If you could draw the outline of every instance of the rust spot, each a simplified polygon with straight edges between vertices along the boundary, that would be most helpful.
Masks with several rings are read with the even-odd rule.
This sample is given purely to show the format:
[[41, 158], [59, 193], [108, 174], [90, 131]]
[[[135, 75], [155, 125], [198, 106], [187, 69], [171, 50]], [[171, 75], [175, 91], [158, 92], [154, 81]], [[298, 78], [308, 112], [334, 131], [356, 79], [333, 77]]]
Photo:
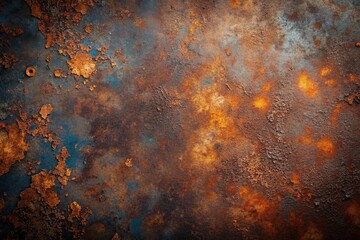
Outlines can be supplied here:
[[61, 149], [60, 153], [56, 155], [56, 160], [57, 158], [58, 163], [54, 170], [51, 173], [57, 176], [58, 176], [58, 180], [62, 185], [63, 186], [67, 185], [69, 178], [71, 174], [71, 169], [66, 168], [66, 159], [70, 157], [70, 155], [66, 147], [64, 145]]
[[62, 77], [62, 74], [61, 69], [56, 69], [54, 72], [54, 76], [58, 78]]
[[131, 168], [133, 166], [133, 162], [132, 158], [128, 158], [124, 161], [126, 162], [124, 163], [126, 167]]
[[258, 109], [262, 110], [266, 110], [268, 108], [269, 104], [269, 100], [267, 98], [260, 96], [258, 96], [254, 98], [253, 102], [253, 106]]
[[356, 75], [353, 73], [348, 73], [347, 75], [347, 79], [352, 82], [355, 82], [356, 80]]
[[322, 23], [318, 21], [319, 22], [314, 23], [314, 28], [318, 30], [322, 27]]
[[323, 77], [328, 76], [331, 72], [332, 71], [331, 68], [327, 67], [322, 67], [324, 68], [321, 68], [320, 72], [320, 76]]
[[328, 79], [330, 80], [326, 80], [325, 83], [327, 86], [332, 87], [336, 87], [337, 86], [337, 82], [333, 79]]
[[75, 201], [70, 204], [70, 208], [71, 212], [67, 219], [69, 222], [73, 222], [74, 217], [75, 218], [79, 219], [80, 217], [81, 210], [81, 206]]
[[39, 113], [43, 119], [46, 119], [48, 116], [53, 110], [53, 108], [51, 104], [46, 104], [44, 105], [40, 108]]
[[299, 138], [299, 142], [305, 144], [311, 144], [313, 140], [312, 137], [312, 129], [311, 127], [307, 127], [306, 126], [304, 135]]
[[94, 62], [89, 54], [81, 53], [76, 53], [76, 55], [69, 60], [67, 62], [71, 70], [71, 73], [75, 75], [82, 76], [85, 78], [89, 78], [91, 74], [95, 71], [95, 62]]
[[329, 136], [325, 136], [319, 140], [316, 144], [316, 146], [321, 152], [324, 156], [331, 157], [335, 152], [335, 147], [330, 137]]
[[25, 140], [25, 132], [19, 128], [16, 123], [10, 125], [6, 125], [0, 121], [0, 176], [8, 172], [13, 164], [18, 161], [23, 159], [25, 157], [25, 153], [29, 147]]
[[312, 80], [311, 79], [309, 75], [305, 72], [303, 72], [299, 75], [298, 80], [298, 86], [301, 91], [310, 97], [313, 97], [317, 95], [318, 91], [318, 84]]
[[2, 53], [0, 57], [0, 64], [6, 69], [8, 69], [11, 68], [17, 61], [18, 63], [18, 59], [12, 54]]
[[240, 4], [240, 0], [231, 0], [230, 5], [232, 8], [237, 8]]
[[321, 240], [323, 239], [323, 235], [321, 231], [313, 224], [311, 224], [308, 228], [304, 235], [301, 238], [301, 240]]
[[291, 177], [291, 183], [295, 185], [298, 185], [300, 182], [300, 177], [298, 172], [297, 171], [293, 173]]
[[347, 215], [350, 219], [353, 225], [360, 226], [360, 208], [359, 204], [355, 201], [352, 201], [348, 207], [347, 206], [346, 213]]
[[55, 177], [51, 175], [44, 170], [39, 173], [33, 176], [32, 179], [31, 187], [37, 191], [48, 205], [52, 207], [54, 207], [58, 205], [60, 201], [57, 194], [54, 189], [55, 185]]
[[26, 72], [25, 72], [28, 77], [32, 77], [35, 76], [36, 72], [35, 68], [31, 67], [27, 67], [26, 70]]
[[85, 28], [84, 29], [86, 33], [91, 33], [92, 32], [92, 28], [93, 28], [91, 24], [86, 24]]

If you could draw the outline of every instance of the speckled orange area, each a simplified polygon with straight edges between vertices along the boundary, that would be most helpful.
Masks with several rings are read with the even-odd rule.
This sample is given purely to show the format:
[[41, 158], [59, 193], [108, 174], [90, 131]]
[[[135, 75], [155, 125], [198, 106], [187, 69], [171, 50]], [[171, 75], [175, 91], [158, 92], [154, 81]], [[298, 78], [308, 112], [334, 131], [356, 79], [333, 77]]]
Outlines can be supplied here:
[[6, 53], [1, 53], [0, 58], [0, 63], [5, 69], [9, 69], [10, 68], [17, 62], [18, 62], [18, 58], [15, 57], [15, 55]]
[[46, 119], [48, 116], [53, 110], [53, 108], [51, 104], [47, 104], [43, 105], [40, 109], [39, 113], [43, 119]]
[[58, 176], [58, 180], [62, 185], [63, 186], [67, 185], [69, 178], [71, 174], [71, 170], [72, 169], [66, 168], [66, 159], [70, 157], [70, 155], [66, 148], [67, 147], [62, 147], [60, 153], [56, 155], [56, 158], [58, 162], [55, 168], [51, 173], [57, 176]]
[[322, 67], [324, 68], [321, 68], [320, 72], [320, 76], [323, 77], [324, 77], [328, 76], [331, 72], [332, 71], [331, 68], [327, 67]]
[[317, 147], [323, 155], [329, 157], [333, 156], [335, 152], [335, 148], [334, 144], [332, 140], [329, 136], [325, 136], [319, 140], [316, 144]]
[[89, 78], [91, 74], [95, 71], [95, 62], [94, 62], [89, 54], [81, 53], [77, 53], [76, 55], [69, 60], [67, 62], [71, 71], [72, 74], [80, 76], [80, 75], [84, 77], [85, 78]]
[[54, 207], [58, 205], [60, 201], [58, 196], [56, 192], [54, 191], [55, 183], [55, 176], [51, 175], [44, 170], [39, 173], [33, 176], [32, 175], [32, 180], [31, 187], [37, 191], [48, 205], [52, 207]]
[[70, 208], [71, 212], [67, 219], [68, 221], [73, 222], [73, 218], [78, 218], [80, 217], [81, 207], [76, 201], [75, 201], [70, 204]]
[[25, 153], [29, 147], [25, 139], [25, 132], [20, 129], [16, 123], [10, 125], [6, 125], [0, 121], [0, 176], [8, 172], [13, 164], [18, 161], [24, 159]]
[[254, 223], [258, 224], [267, 236], [273, 236], [276, 232], [275, 227], [271, 221], [274, 216], [276, 210], [276, 206], [275, 202], [272, 202], [267, 199], [261, 194], [253, 190], [248, 187], [241, 187], [239, 191], [240, 201], [240, 207], [232, 209], [232, 214], [239, 222]]
[[253, 106], [258, 109], [261, 110], [266, 110], [268, 108], [269, 104], [269, 100], [266, 98], [262, 96], [258, 96], [254, 98], [253, 102]]
[[299, 75], [298, 80], [298, 86], [301, 91], [310, 97], [313, 97], [317, 95], [318, 91], [318, 84], [312, 80], [311, 79], [309, 75], [305, 72], [303, 72]]

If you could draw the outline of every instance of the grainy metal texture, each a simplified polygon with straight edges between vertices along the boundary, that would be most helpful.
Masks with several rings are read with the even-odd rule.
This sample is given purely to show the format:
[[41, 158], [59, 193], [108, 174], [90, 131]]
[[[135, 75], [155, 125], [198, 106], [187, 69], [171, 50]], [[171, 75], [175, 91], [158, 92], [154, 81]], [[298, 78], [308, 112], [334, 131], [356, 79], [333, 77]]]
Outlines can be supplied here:
[[360, 124], [359, 120], [360, 48], [360, 2], [356, 0], [301, 0], [297, 1], [217, 0], [206, 1], [144, 0], [47, 0], [2, 0], [0, 6], [0, 207], [1, 214], [0, 239], [322, 239], [360, 239]]

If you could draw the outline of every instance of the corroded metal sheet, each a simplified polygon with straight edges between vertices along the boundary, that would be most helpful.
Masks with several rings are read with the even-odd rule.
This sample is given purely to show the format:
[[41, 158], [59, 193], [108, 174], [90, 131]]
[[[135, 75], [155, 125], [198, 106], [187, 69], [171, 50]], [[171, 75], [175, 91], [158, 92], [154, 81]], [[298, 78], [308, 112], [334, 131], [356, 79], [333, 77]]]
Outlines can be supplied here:
[[0, 239], [294, 239], [360, 239], [360, 234], [360, 87], [360, 1], [354, 0], [285, 1], [229, 0], [185, 1], [165, 0], [47, 0], [2, 0], [0, 6], [0, 207], [1, 214]]

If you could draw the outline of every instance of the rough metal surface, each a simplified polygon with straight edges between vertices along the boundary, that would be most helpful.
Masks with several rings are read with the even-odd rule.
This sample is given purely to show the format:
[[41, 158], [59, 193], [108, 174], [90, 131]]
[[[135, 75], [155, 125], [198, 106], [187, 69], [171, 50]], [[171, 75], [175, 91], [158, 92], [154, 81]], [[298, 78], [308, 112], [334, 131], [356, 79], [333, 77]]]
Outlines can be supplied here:
[[2, 0], [0, 6], [0, 207], [1, 214], [0, 239], [330, 239], [360, 239], [360, 89], [360, 2], [356, 0], [283, 1], [233, 0], [192, 1], [158, 0], [61, 0]]

